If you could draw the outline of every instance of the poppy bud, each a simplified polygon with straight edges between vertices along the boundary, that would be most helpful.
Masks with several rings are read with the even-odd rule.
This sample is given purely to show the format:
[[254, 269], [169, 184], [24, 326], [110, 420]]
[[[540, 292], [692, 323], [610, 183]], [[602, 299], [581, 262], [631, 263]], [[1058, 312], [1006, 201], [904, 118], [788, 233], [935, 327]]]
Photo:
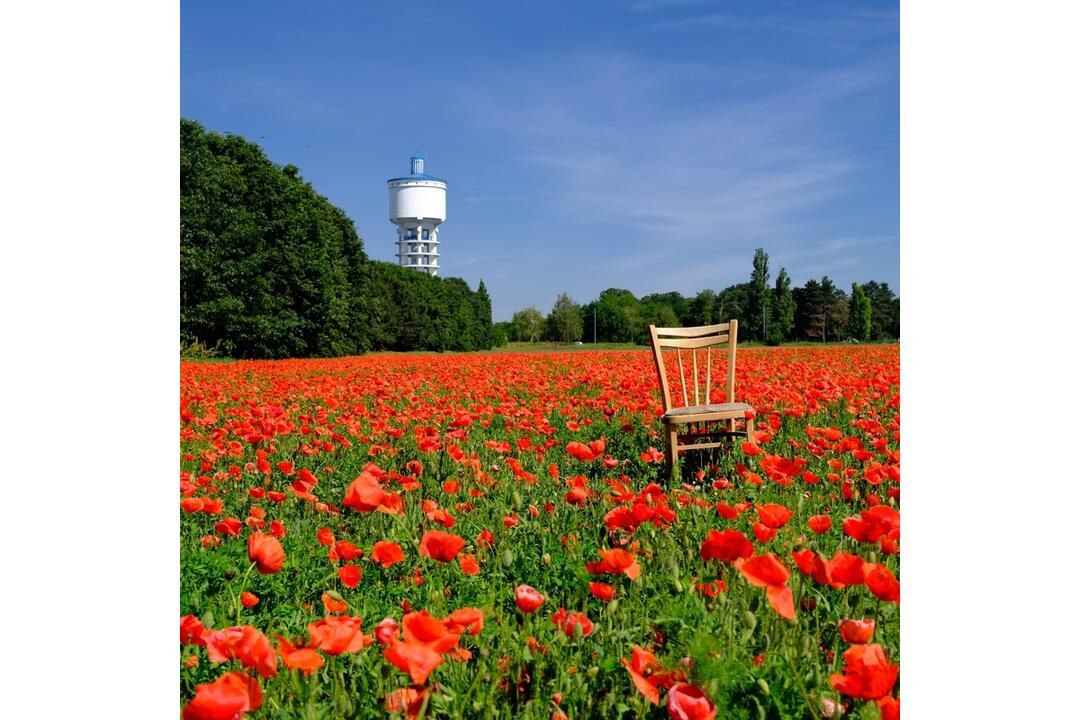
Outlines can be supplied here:
[[573, 624], [573, 633], [574, 639], [580, 639], [583, 635], [584, 629], [582, 624], [579, 622]]
[[515, 508], [520, 509], [524, 503], [522, 497], [518, 491], [514, 490], [512, 494], [512, 501]]
[[514, 561], [514, 556], [511, 550], [509, 549], [504, 550], [501, 556], [501, 562], [504, 568], [510, 568]]
[[677, 593], [681, 593], [684, 591], [684, 587], [679, 579], [675, 577], [674, 582], [674, 587]]
[[327, 590], [325, 594], [331, 598], [331, 599], [339, 602], [343, 602], [344, 598], [338, 591], [331, 589], [332, 590]]
[[607, 609], [609, 613], [613, 613], [617, 610], [619, 606], [619, 602], [618, 598], [613, 598], [608, 604]]
[[745, 627], [749, 629], [755, 629], [757, 622], [756, 617], [750, 610], [745, 610], [742, 616], [742, 620]]
[[542, 561], [544, 565], [550, 567], [552, 563], [552, 559], [549, 553], [544, 553], [542, 556]]
[[768, 684], [764, 678], [760, 678], [756, 681], [758, 686], [766, 696], [770, 694], [770, 689]]
[[223, 573], [223, 577], [227, 580], [231, 580], [235, 578], [238, 573], [235, 568], [227, 568]]
[[433, 588], [429, 593], [429, 602], [435, 603], [443, 599], [442, 591]]

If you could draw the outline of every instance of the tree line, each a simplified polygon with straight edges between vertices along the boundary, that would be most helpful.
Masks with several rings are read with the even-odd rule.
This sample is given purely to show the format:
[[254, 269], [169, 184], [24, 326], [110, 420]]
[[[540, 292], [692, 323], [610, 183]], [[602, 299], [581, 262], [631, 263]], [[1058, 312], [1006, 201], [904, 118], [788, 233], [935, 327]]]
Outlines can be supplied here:
[[235, 358], [327, 357], [357, 354], [373, 350], [485, 350], [501, 339], [491, 323], [491, 300], [482, 281], [475, 292], [460, 278], [438, 278], [367, 257], [351, 219], [305, 182], [294, 165], [277, 166], [266, 157], [260, 146], [241, 137], [210, 132], [194, 121], [182, 118], [180, 152], [180, 342], [201, 342]]
[[774, 284], [770, 284], [769, 256], [762, 248], [756, 249], [749, 281], [715, 291], [707, 288], [688, 298], [675, 291], [637, 297], [627, 289], [610, 288], [602, 292], [599, 298], [581, 306], [563, 292], [546, 316], [534, 306], [517, 311], [509, 322], [495, 324], [509, 339], [524, 342], [547, 340], [562, 342], [628, 342], [648, 344], [648, 325], [663, 327], [694, 326], [739, 320], [740, 339], [777, 344], [794, 341], [886, 341], [900, 338], [900, 301], [886, 283], [871, 281], [863, 284], [853, 283], [850, 295], [826, 276], [819, 280], [809, 280], [801, 287], [793, 287], [785, 268], [780, 269]]

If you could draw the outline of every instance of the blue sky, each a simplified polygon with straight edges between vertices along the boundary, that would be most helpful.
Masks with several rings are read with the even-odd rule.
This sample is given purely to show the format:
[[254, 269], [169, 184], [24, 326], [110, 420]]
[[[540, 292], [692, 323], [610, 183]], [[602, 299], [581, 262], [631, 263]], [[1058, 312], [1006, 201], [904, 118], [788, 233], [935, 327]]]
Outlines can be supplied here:
[[448, 179], [448, 218], [440, 233], [442, 275], [463, 277], [473, 288], [482, 278], [492, 295], [494, 319], [504, 320], [530, 304], [547, 313], [560, 291], [586, 303], [608, 287], [627, 288], [639, 296], [676, 289], [689, 297], [705, 287], [717, 290], [749, 279], [754, 248], [767, 249], [773, 278], [784, 265], [797, 285], [826, 274], [848, 291], [852, 282], [883, 281], [899, 293], [899, 10], [897, 2], [710, 2], [706, 0], [626, 0], [622, 2], [213, 2], [185, 0], [181, 4], [181, 113], [215, 131], [238, 133], [261, 144], [274, 163], [299, 165], [304, 178], [352, 218], [371, 258], [395, 260], [395, 230], [388, 220], [386, 180], [407, 172], [409, 155], [422, 150], [428, 172]]

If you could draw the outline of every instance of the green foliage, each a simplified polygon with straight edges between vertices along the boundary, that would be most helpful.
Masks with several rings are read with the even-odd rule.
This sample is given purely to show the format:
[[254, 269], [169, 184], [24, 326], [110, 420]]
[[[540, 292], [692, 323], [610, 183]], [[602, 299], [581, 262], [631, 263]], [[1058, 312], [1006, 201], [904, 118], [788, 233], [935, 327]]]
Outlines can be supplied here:
[[491, 338], [492, 342], [490, 347], [494, 348], [501, 348], [508, 345], [514, 332], [513, 323], [508, 321], [494, 323], [492, 327]]
[[863, 285], [863, 289], [870, 301], [872, 310], [871, 325], [871, 340], [898, 339], [900, 334], [900, 302], [886, 283], [879, 283], [872, 281]]
[[262, 358], [340, 356], [381, 349], [476, 350], [492, 346], [491, 300], [482, 282], [474, 294], [460, 278], [435, 278], [387, 263], [369, 261], [351, 220], [303, 180], [296, 165], [275, 166], [257, 145], [237, 136], [208, 132], [195, 121], [181, 119], [180, 177], [181, 191], [180, 253], [181, 285], [180, 341], [190, 344], [200, 337], [234, 358]]
[[792, 290], [790, 278], [785, 269], [781, 267], [773, 293], [773, 306], [774, 310], [769, 329], [769, 337], [770, 343], [777, 344], [792, 338], [795, 327], [796, 304]]
[[511, 323], [513, 328], [513, 340], [520, 342], [535, 342], [541, 339], [544, 332], [544, 317], [540, 310], [534, 307], [529, 307], [514, 313]]
[[707, 325], [719, 322], [722, 322], [717, 313], [717, 298], [716, 293], [709, 289], [704, 289], [695, 296], [690, 302], [690, 320], [686, 324], [690, 326]]
[[746, 328], [748, 337], [765, 341], [771, 312], [771, 293], [768, 284], [770, 277], [768, 262], [768, 254], [761, 248], [756, 248], [753, 260], [753, 269], [747, 295], [746, 311], [748, 322]]
[[583, 331], [583, 321], [581, 309], [565, 292], [559, 295], [547, 320], [547, 334], [549, 339], [565, 342], [572, 342], [581, 340]]
[[211, 348], [197, 339], [193, 339], [188, 342], [181, 340], [180, 347], [180, 358], [186, 360], [196, 360], [218, 358], [222, 354], [218, 345]]
[[849, 308], [849, 314], [847, 328], [847, 333], [851, 338], [861, 341], [870, 340], [872, 328], [872, 310], [871, 303], [862, 286], [853, 282]]

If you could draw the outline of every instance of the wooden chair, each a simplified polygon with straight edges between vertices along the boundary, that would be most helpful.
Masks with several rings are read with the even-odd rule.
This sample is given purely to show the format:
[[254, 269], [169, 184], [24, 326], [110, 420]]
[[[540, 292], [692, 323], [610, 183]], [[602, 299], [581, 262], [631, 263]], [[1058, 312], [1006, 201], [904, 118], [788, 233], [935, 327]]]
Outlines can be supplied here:
[[[736, 420], [745, 419], [747, 411], [754, 412], [750, 404], [734, 401], [734, 388], [738, 321], [733, 319], [727, 323], [695, 327], [665, 328], [649, 327], [652, 348], [660, 383], [664, 409], [663, 422], [666, 446], [666, 462], [669, 478], [673, 478], [679, 450], [701, 450], [724, 446], [737, 436], [744, 436], [752, 440], [749, 430], [752, 422], [747, 421], [745, 430], [736, 431]], [[727, 345], [726, 403], [711, 403], [712, 374], [711, 348], [718, 345]], [[673, 404], [662, 348], [675, 348], [678, 360], [678, 374], [681, 387], [682, 405]], [[699, 383], [698, 349], [706, 349], [704, 383]], [[684, 368], [682, 349], [692, 350], [692, 365]], [[709, 431], [709, 423], [723, 422], [728, 429], [719, 431]], [[679, 432], [681, 426], [691, 426], [699, 424], [699, 433]], [[693, 373], [693, 403], [691, 406], [687, 373]], [[725, 438], [719, 442], [714, 438]]]

